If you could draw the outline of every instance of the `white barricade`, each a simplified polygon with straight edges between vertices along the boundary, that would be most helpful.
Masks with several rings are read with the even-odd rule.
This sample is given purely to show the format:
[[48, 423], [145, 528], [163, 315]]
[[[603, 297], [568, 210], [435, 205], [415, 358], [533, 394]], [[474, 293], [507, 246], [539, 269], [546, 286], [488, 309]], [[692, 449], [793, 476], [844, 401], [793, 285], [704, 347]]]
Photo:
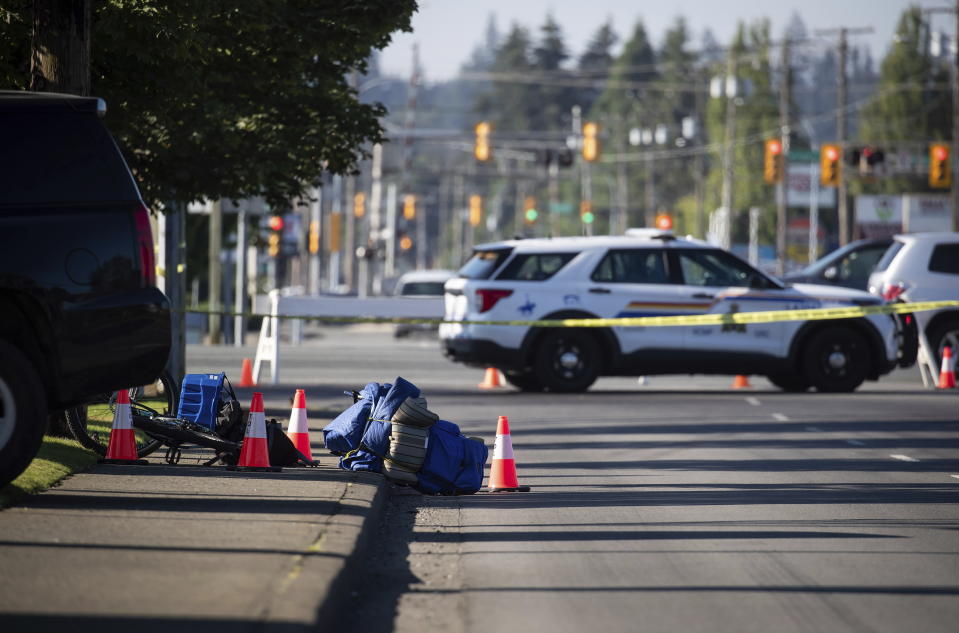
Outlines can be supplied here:
[[[267, 316], [262, 322], [253, 369], [254, 380], [258, 385], [262, 363], [270, 362], [271, 384], [277, 384], [279, 380], [280, 366], [280, 315], [299, 317], [349, 317], [390, 318], [394, 317], [438, 319], [444, 316], [444, 300], [442, 296], [432, 297], [371, 297], [365, 298], [290, 294], [273, 289], [268, 296]], [[293, 319], [292, 344], [299, 344], [302, 330], [302, 319]]]

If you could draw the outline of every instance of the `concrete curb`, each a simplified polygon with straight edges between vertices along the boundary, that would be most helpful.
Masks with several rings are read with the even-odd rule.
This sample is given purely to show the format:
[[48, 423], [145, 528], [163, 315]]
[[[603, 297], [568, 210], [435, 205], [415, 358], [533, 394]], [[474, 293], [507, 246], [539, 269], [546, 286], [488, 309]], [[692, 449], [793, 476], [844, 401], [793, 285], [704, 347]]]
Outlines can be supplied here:
[[[389, 483], [379, 473], [353, 473], [339, 502], [340, 509], [349, 509], [349, 513], [340, 511], [329, 517], [326, 530], [300, 562], [299, 578], [284, 592], [283, 603], [289, 605], [316, 604], [315, 623], [319, 631], [332, 630], [339, 614], [349, 607], [352, 589], [362, 576], [362, 563], [372, 542], [385, 506], [389, 491]], [[288, 619], [284, 609], [271, 610], [269, 630], [282, 630], [282, 622]]]

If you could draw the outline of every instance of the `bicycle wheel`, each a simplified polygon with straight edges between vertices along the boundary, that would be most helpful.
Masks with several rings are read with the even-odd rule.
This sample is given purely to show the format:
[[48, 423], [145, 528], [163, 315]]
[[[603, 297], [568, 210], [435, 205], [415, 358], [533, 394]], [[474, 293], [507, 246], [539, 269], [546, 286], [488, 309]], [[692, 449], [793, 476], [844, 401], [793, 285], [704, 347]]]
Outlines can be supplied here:
[[[72, 435], [80, 444], [102, 456], [106, 454], [116, 407], [116, 393], [102, 394], [102, 396], [87, 404], [66, 411], [67, 425]], [[178, 393], [175, 382], [170, 374], [165, 371], [154, 382], [128, 389], [131, 405], [131, 410], [134, 415], [158, 416], [176, 416]], [[162, 440], [153, 437], [138, 428], [135, 432], [138, 457], [143, 457], [153, 452], [163, 444]]]

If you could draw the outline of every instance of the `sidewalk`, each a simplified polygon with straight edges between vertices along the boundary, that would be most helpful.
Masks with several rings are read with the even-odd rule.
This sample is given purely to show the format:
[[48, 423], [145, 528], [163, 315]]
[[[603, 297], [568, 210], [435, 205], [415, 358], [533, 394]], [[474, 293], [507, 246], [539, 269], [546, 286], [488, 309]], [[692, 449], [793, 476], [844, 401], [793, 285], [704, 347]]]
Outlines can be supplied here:
[[[159, 450], [149, 466], [99, 465], [89, 472], [73, 476], [62, 485], [0, 513], [0, 631], [193, 631], [214, 632], [323, 630], [336, 603], [343, 600], [350, 583], [351, 557], [362, 554], [367, 526], [375, 524], [387, 490], [382, 476], [339, 470], [334, 457], [319, 451], [321, 468], [286, 468], [280, 473], [242, 473], [195, 465], [198, 456], [185, 454], [179, 466], [166, 465]], [[315, 445], [320, 422], [311, 423]]]

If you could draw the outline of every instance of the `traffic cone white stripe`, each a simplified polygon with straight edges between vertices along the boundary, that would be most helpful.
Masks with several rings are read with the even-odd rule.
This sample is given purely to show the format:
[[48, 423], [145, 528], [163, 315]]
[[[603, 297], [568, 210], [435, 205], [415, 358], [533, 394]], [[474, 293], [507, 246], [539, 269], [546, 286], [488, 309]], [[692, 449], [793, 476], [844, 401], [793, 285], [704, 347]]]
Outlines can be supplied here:
[[113, 426], [113, 430], [133, 430], [131, 406], [128, 401], [127, 403], [120, 403], [116, 404], [115, 416]]
[[265, 424], [265, 416], [264, 412], [258, 412], [254, 411], [250, 412], [247, 426], [245, 434], [245, 438], [263, 439], [267, 439], [267, 436]]
[[306, 410], [301, 408], [295, 408], [291, 410], [291, 415], [287, 432], [288, 434], [299, 433], [308, 433], [308, 427]]
[[494, 447], [492, 459], [514, 459], [514, 454], [510, 436], [508, 435], [497, 435], [494, 442]]

